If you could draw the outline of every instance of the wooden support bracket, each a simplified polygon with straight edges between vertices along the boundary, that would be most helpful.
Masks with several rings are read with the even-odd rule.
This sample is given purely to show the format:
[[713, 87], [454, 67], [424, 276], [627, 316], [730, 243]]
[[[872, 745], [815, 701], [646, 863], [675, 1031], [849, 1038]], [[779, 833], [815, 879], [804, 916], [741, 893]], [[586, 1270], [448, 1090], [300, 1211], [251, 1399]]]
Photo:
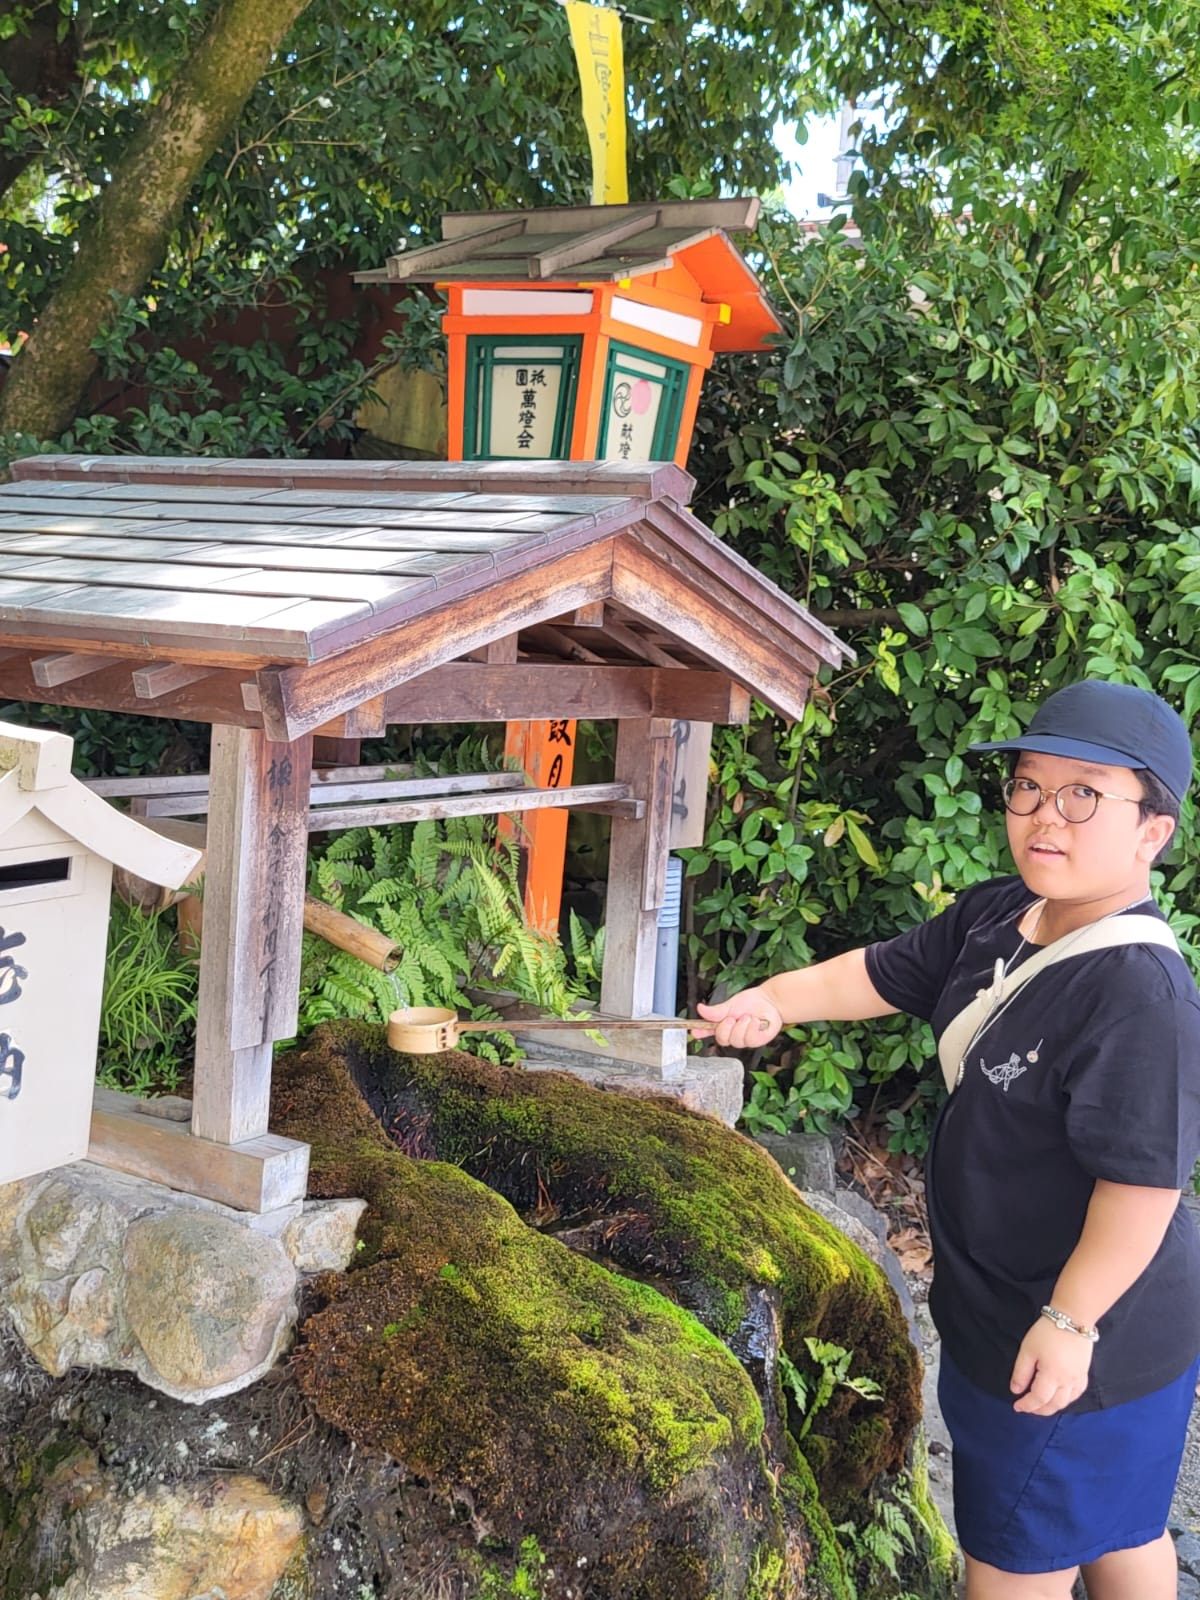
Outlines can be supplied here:
[[52, 688], [106, 669], [114, 665], [113, 657], [105, 654], [88, 654], [77, 652], [67, 652], [34, 658], [30, 664], [34, 681], [39, 687]]
[[135, 694], [139, 699], [152, 700], [180, 689], [214, 675], [217, 669], [169, 661], [160, 661], [135, 669], [132, 675]]
[[147, 1109], [147, 1102], [100, 1087], [96, 1088], [88, 1160], [255, 1214], [270, 1211], [304, 1198], [308, 1173], [309, 1145], [267, 1133], [235, 1144], [223, 1144], [190, 1133], [186, 1122], [165, 1119]]

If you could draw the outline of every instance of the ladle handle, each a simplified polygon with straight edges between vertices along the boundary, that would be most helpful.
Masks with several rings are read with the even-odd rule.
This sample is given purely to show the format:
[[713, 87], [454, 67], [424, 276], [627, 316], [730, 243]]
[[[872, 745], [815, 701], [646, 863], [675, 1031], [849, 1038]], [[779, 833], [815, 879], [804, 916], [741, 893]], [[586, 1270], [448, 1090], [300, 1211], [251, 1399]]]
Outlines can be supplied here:
[[559, 1030], [607, 1032], [617, 1029], [659, 1029], [715, 1026], [703, 1019], [682, 1018], [664, 1019], [658, 1018], [636, 1019], [599, 1019], [569, 1020], [554, 1018], [529, 1018], [516, 1020], [472, 1021], [458, 1021], [455, 1026], [458, 1033], [469, 1031], [528, 1031]]

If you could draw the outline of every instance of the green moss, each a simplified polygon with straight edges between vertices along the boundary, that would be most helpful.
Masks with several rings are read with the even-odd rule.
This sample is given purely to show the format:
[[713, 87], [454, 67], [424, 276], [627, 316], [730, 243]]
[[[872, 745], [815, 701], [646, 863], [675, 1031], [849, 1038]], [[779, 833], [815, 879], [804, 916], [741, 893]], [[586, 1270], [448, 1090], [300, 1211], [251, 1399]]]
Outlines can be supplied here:
[[[431, 1480], [463, 1486], [510, 1545], [529, 1528], [532, 1507], [546, 1532], [578, 1515], [580, 1502], [666, 1496], [741, 1462], [738, 1494], [745, 1499], [745, 1463], [753, 1462], [739, 1548], [726, 1550], [729, 1589], [714, 1582], [714, 1555], [692, 1529], [665, 1551], [660, 1533], [622, 1529], [630, 1600], [654, 1551], [647, 1595], [703, 1600], [711, 1593], [755, 1600], [786, 1594], [802, 1563], [828, 1600], [854, 1600], [831, 1521], [847, 1519], [863, 1486], [903, 1467], [919, 1408], [919, 1364], [885, 1275], [801, 1199], [761, 1147], [675, 1102], [598, 1093], [568, 1075], [499, 1067], [465, 1056], [397, 1057], [375, 1026], [329, 1024], [276, 1064], [272, 1127], [312, 1145], [311, 1193], [367, 1198], [359, 1270], [324, 1284], [329, 1304], [307, 1323], [295, 1362], [298, 1379], [322, 1415]], [[721, 1340], [750, 1349], [751, 1311], [777, 1310], [793, 1357], [809, 1334], [855, 1351], [854, 1373], [874, 1378], [885, 1394], [882, 1406], [839, 1388], [799, 1451], [785, 1433], [770, 1448], [796, 1456], [777, 1495], [762, 1467], [763, 1416], [750, 1382]], [[584, 1232], [572, 1242], [604, 1253], [618, 1275], [521, 1220], [561, 1218]], [[800, 1552], [781, 1532], [796, 1517], [810, 1547]]]
[[[810, 1334], [856, 1351], [854, 1372], [876, 1379], [886, 1396], [881, 1408], [842, 1388], [822, 1414], [809, 1453], [827, 1502], [839, 1516], [864, 1482], [904, 1466], [907, 1445], [920, 1413], [919, 1364], [894, 1295], [883, 1274], [839, 1232], [806, 1206], [759, 1145], [674, 1102], [598, 1093], [566, 1074], [499, 1067], [464, 1055], [401, 1057], [388, 1049], [382, 1029], [348, 1022], [317, 1030], [308, 1057], [344, 1054], [359, 1082], [388, 1103], [403, 1105], [409, 1126], [420, 1126], [423, 1145], [505, 1196], [519, 1211], [605, 1217], [604, 1245], [615, 1265], [657, 1275], [717, 1333], [731, 1339], [747, 1314], [747, 1290], [772, 1290], [781, 1305], [785, 1345], [794, 1357]], [[369, 1249], [387, 1248], [368, 1228]]]
[[831, 1518], [823, 1503], [816, 1478], [805, 1456], [793, 1445], [791, 1452], [791, 1466], [780, 1477], [780, 1495], [805, 1529], [809, 1543], [806, 1578], [808, 1588], [822, 1600], [858, 1600]]
[[928, 1591], [929, 1600], [951, 1600], [960, 1574], [960, 1560], [957, 1546], [930, 1494], [928, 1467], [928, 1442], [923, 1426], [914, 1440], [910, 1490], [911, 1501], [920, 1523], [920, 1532], [925, 1545], [926, 1566], [931, 1578], [931, 1586]]
[[[355, 1194], [367, 1199], [360, 1267], [346, 1276], [327, 1274], [316, 1286], [326, 1304], [305, 1322], [292, 1370], [318, 1412], [364, 1444], [388, 1452], [415, 1474], [468, 1499], [480, 1517], [510, 1544], [535, 1529], [553, 1541], [582, 1520], [614, 1527], [613, 1547], [602, 1559], [657, 1573], [658, 1593], [699, 1600], [711, 1586], [708, 1565], [718, 1557], [747, 1569], [754, 1547], [783, 1544], [777, 1509], [762, 1450], [763, 1412], [749, 1377], [719, 1337], [647, 1284], [623, 1278], [525, 1224], [507, 1201], [454, 1164], [404, 1157], [389, 1143], [336, 1056], [326, 1048], [291, 1054], [277, 1069], [274, 1127], [311, 1143], [310, 1192], [319, 1195]], [[675, 1549], [657, 1508], [675, 1490], [685, 1494]], [[728, 1526], [701, 1528], [699, 1519], [740, 1497], [732, 1542]]]

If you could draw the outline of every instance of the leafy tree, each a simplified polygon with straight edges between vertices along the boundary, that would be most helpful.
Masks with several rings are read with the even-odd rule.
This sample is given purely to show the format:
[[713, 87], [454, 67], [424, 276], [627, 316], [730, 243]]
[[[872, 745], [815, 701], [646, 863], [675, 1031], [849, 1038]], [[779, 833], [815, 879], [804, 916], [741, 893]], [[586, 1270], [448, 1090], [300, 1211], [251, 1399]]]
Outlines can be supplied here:
[[[586, 198], [589, 165], [564, 14], [544, 0], [417, 1], [408, 7], [346, 0], [159, 0], [8, 0], [0, 11], [1, 223], [7, 251], [0, 259], [0, 340], [34, 331], [0, 402], [0, 428], [13, 452], [62, 435], [74, 447], [196, 452], [313, 452], [341, 441], [371, 375], [353, 354], [357, 332], [348, 285], [352, 270], [378, 265], [403, 237], [428, 238], [442, 210], [574, 202]], [[632, 193], [663, 194], [672, 179], [754, 189], [777, 181], [780, 161], [771, 135], [778, 116], [793, 117], [809, 103], [801, 77], [781, 65], [797, 57], [804, 19], [782, 0], [763, 0], [749, 11], [734, 0], [706, 0], [693, 12], [650, 0], [654, 25], [626, 24], [628, 77], [640, 127], [631, 155]], [[110, 407], [83, 388], [96, 355], [112, 383]], [[203, 363], [178, 348], [199, 333], [209, 342]], [[267, 48], [293, 19], [286, 40], [266, 65]]]
[[[888, 127], [865, 139], [852, 221], [808, 242], [785, 222], [766, 226], [762, 241], [790, 320], [787, 348], [728, 387], [704, 435], [707, 512], [721, 532], [855, 645], [859, 662], [818, 694], [803, 734], [763, 715], [747, 740], [726, 733], [719, 747], [720, 788], [706, 848], [692, 857], [692, 984], [745, 984], [766, 971], [886, 935], [944, 903], [947, 892], [1006, 869], [997, 787], [966, 747], [1016, 731], [1044, 693], [1086, 674], [1154, 687], [1192, 719], [1200, 710], [1200, 515], [1200, 276], [1195, 39], [1173, 12], [1151, 8], [1142, 27], [1083, 6], [1056, 19], [1073, 34], [1039, 54], [1032, 7], [961, 16], [931, 78], [895, 90]], [[752, 1118], [775, 1127], [873, 1105], [889, 1109], [896, 1148], [918, 1148], [935, 1085], [914, 1086], [907, 1070], [929, 1053], [925, 1029], [897, 1020], [870, 1028], [805, 1029], [758, 1082]], [[1184, 938], [1194, 935], [1195, 856], [1190, 811], [1162, 877], [1162, 896]], [[1093, 106], [1120, 78], [1119, 124], [1109, 129]]]
[[0, 430], [20, 428], [38, 436], [56, 434], [70, 423], [98, 359], [91, 344], [108, 319], [114, 297], [137, 295], [161, 258], [168, 234], [199, 171], [228, 131], [285, 32], [308, 0], [223, 0], [187, 58], [166, 73], [162, 92], [141, 118], [105, 177], [89, 216], [78, 231], [75, 246], [0, 396]]
[[[1197, 517], [1200, 0], [1141, 0], [1132, 12], [1102, 0], [1008, 0], [982, 5], [704, 0], [693, 9], [640, 0], [653, 27], [627, 26], [633, 194], [771, 187], [779, 177], [773, 123], [846, 96], [865, 106], [852, 221], [814, 239], [777, 219], [762, 228], [761, 259], [789, 328], [777, 354], [713, 372], [695, 456], [702, 512], [743, 552], [851, 640], [859, 663], [818, 690], [804, 726], [787, 729], [762, 710], [750, 728], [721, 733], [709, 841], [689, 862], [689, 986], [695, 994], [884, 934], [1003, 865], [1002, 828], [983, 775], [963, 758], [969, 742], [1013, 729], [1040, 694], [1085, 672], [1152, 685], [1193, 716], [1200, 710], [1200, 521]], [[59, 438], [67, 447], [227, 454], [341, 449], [374, 367], [358, 353], [356, 320], [331, 287], [409, 238], [428, 237], [440, 210], [583, 200], [588, 163], [562, 13], [540, 0], [394, 6], [297, 0], [297, 21], [162, 228], [160, 253], [140, 286], [125, 281], [89, 340], [104, 372]], [[109, 186], [225, 11], [212, 0], [8, 0], [0, 8], [1, 337], [53, 322], [78, 246], [93, 238]], [[765, 1062], [754, 1114], [784, 1124], [876, 1105], [900, 1147], [916, 1147], [935, 1086], [910, 1074], [928, 1052], [922, 1031], [899, 1018], [870, 1029], [808, 1029]], [[1191, 814], [1162, 881], [1184, 935], [1194, 929]], [[417, 357], [435, 342], [429, 316], [411, 312], [405, 337]], [[179, 352], [199, 335], [204, 361]], [[10, 453], [40, 444], [9, 434]]]

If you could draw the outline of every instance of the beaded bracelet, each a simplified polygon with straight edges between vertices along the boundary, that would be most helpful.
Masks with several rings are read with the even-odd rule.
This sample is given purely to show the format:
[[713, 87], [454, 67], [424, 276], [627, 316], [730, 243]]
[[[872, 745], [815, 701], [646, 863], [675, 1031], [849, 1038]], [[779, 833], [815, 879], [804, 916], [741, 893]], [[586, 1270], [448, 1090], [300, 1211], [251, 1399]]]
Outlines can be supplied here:
[[1062, 1330], [1074, 1333], [1093, 1343], [1097, 1342], [1100, 1336], [1097, 1328], [1079, 1325], [1066, 1313], [1050, 1305], [1041, 1306], [1039, 1315], [1053, 1323]]

